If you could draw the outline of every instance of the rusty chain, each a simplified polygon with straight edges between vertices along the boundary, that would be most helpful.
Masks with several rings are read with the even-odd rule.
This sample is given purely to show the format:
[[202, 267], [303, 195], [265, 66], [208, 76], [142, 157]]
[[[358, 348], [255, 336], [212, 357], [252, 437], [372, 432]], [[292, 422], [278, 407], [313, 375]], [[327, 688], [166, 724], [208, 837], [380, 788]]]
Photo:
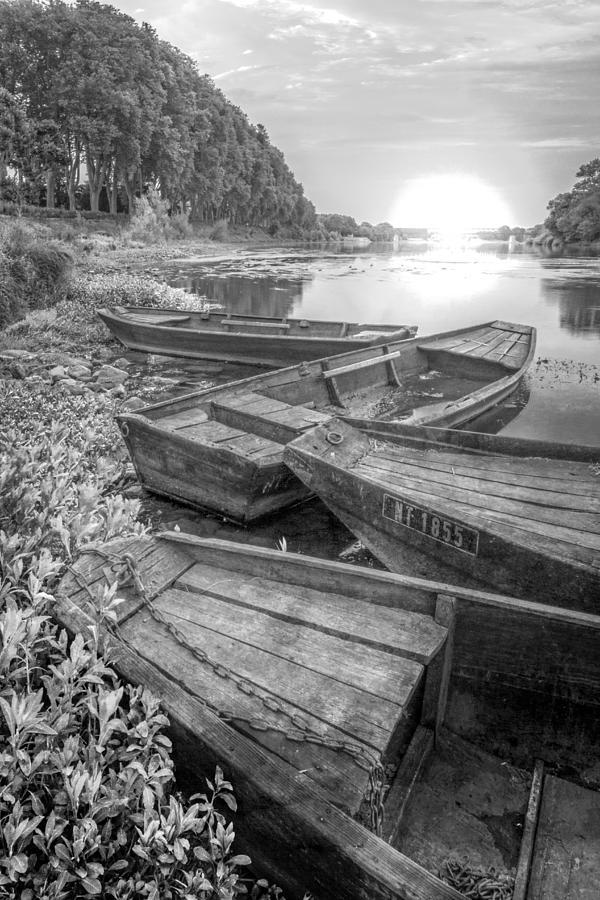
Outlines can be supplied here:
[[[383, 794], [385, 775], [380, 755], [374, 751], [370, 754], [364, 746], [348, 741], [337, 741], [319, 734], [298, 713], [290, 713], [274, 695], [243, 678], [223, 664], [214, 660], [203, 650], [191, 644], [179, 629], [159, 611], [146, 590], [134, 559], [128, 552], [118, 556], [96, 547], [82, 548], [82, 552], [94, 552], [111, 564], [111, 570], [115, 575], [115, 580], [120, 581], [118, 569], [125, 570], [133, 582], [136, 592], [153, 619], [167, 629], [179, 644], [201, 663], [210, 667], [217, 676], [232, 681], [236, 688], [248, 696], [254, 696], [268, 711], [285, 716], [293, 727], [286, 728], [257, 717], [248, 718], [239, 713], [221, 709], [194, 692], [196, 698], [223, 721], [236, 721], [256, 731], [276, 731], [292, 742], [306, 742], [349, 755], [359, 767], [368, 772], [367, 800], [369, 809], [369, 826], [377, 836], [381, 836], [384, 816]], [[116, 638], [149, 661], [153, 662], [125, 638], [114, 623], [107, 619], [104, 623]], [[90, 597], [95, 611], [97, 611], [96, 599], [87, 583], [73, 567], [69, 566], [69, 570], [79, 585]], [[171, 677], [189, 693], [189, 686], [176, 677]]]
[[452, 856], [444, 861], [440, 876], [445, 882], [449, 884], [470, 900], [512, 900], [515, 880], [512, 875], [498, 871], [492, 866], [487, 869], [473, 866], [467, 858], [458, 859]]

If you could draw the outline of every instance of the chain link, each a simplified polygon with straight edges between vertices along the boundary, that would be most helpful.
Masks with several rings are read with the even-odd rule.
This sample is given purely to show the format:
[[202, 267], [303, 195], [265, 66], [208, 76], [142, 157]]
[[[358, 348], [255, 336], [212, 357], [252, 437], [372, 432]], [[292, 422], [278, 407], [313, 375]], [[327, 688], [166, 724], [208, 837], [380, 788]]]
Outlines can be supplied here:
[[[119, 582], [125, 572], [132, 581], [138, 595], [153, 619], [168, 630], [178, 643], [202, 664], [209, 666], [218, 677], [232, 681], [238, 690], [248, 696], [253, 696], [269, 711], [287, 718], [292, 728], [285, 728], [255, 716], [248, 718], [237, 712], [222, 710], [194, 692], [194, 696], [205, 708], [209, 709], [221, 719], [228, 722], [237, 721], [254, 730], [263, 732], [271, 730], [280, 733], [292, 742], [314, 744], [336, 752], [342, 752], [350, 756], [358, 766], [368, 772], [367, 796], [370, 828], [376, 835], [381, 836], [384, 815], [383, 792], [385, 777], [380, 755], [376, 751], [370, 752], [362, 745], [348, 741], [340, 741], [325, 737], [310, 727], [300, 715], [288, 711], [277, 697], [243, 678], [223, 664], [215, 661], [203, 650], [191, 644], [180, 630], [160, 612], [146, 591], [134, 558], [129, 552], [118, 556], [96, 547], [83, 548], [82, 552], [96, 553], [111, 564], [111, 571]], [[106, 620], [105, 622], [113, 636], [139, 654], [144, 655], [125, 638], [113, 622]], [[89, 595], [96, 611], [96, 600], [88, 584], [73, 567], [68, 566], [79, 585]], [[189, 692], [189, 687], [173, 675], [174, 680]], [[108, 581], [108, 574], [104, 572]]]

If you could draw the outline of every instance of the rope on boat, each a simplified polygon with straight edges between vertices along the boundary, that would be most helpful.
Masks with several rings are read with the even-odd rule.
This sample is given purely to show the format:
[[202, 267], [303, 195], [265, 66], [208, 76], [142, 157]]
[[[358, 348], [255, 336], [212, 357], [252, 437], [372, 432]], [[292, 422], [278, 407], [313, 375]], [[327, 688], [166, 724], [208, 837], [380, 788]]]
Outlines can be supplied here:
[[445, 860], [440, 871], [440, 878], [453, 887], [470, 900], [512, 900], [515, 880], [512, 875], [498, 871], [492, 866], [487, 869], [471, 865], [467, 857], [460, 859], [452, 857]]
[[[369, 808], [369, 826], [377, 836], [381, 836], [384, 816], [383, 794], [385, 774], [380, 755], [375, 751], [369, 753], [364, 746], [348, 741], [337, 741], [319, 734], [299, 715], [288, 711], [276, 696], [246, 680], [223, 664], [215, 661], [203, 650], [192, 645], [178, 628], [157, 609], [145, 588], [134, 557], [127, 552], [119, 556], [96, 547], [82, 548], [82, 552], [95, 553], [110, 563], [117, 582], [125, 572], [127, 576], [125, 583], [131, 579], [138, 595], [153, 619], [168, 630], [179, 644], [200, 662], [210, 667], [217, 676], [232, 681], [239, 691], [247, 695], [256, 697], [266, 709], [287, 718], [292, 727], [287, 729], [255, 716], [251, 718], [217, 707], [195, 692], [191, 691], [189, 685], [172, 674], [170, 678], [223, 721], [236, 721], [258, 731], [274, 730], [293, 742], [305, 742], [321, 746], [336, 752], [343, 752], [350, 756], [358, 766], [368, 772], [367, 800]], [[107, 619], [103, 622], [115, 638], [152, 664], [152, 659], [144, 654], [120, 632], [116, 623]], [[93, 610], [97, 612], [96, 599], [88, 584], [72, 566], [67, 567], [79, 585], [90, 597]]]

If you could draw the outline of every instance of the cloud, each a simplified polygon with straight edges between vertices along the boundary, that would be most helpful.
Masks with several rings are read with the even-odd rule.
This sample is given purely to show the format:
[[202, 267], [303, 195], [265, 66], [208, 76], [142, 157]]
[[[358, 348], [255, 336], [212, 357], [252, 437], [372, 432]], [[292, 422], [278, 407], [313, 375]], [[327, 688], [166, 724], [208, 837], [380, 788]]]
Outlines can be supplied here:
[[257, 65], [253, 66], [245, 65], [247, 66], [238, 66], [237, 68], [233, 69], [220, 73], [214, 75], [212, 79], [216, 81], [230, 76], [245, 72], [251, 71], [255, 69], [259, 69], [263, 67]]

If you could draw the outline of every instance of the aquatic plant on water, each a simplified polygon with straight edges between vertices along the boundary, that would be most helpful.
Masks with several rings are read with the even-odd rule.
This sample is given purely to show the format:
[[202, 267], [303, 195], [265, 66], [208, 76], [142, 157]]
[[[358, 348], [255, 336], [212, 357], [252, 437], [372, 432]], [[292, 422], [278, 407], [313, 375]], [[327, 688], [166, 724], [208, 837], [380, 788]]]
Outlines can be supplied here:
[[[100, 649], [97, 626], [72, 639], [52, 622], [53, 587], [59, 574], [85, 544], [119, 535], [142, 533], [138, 503], [111, 492], [120, 463], [109, 456], [113, 438], [104, 429], [108, 412], [103, 404], [82, 409], [79, 398], [65, 398], [61, 424], [46, 421], [56, 410], [35, 417], [35, 396], [25, 421], [18, 419], [14, 397], [0, 397], [0, 412], [14, 411], [2, 420], [12, 426], [0, 434], [0, 896], [24, 900], [69, 900], [89, 896], [128, 898], [232, 898], [242, 890], [237, 870], [250, 860], [233, 852], [234, 831], [223, 814], [236, 809], [232, 788], [218, 768], [205, 793], [186, 800], [174, 791], [170, 741], [164, 732], [167, 722], [156, 699], [142, 688], [122, 684], [111, 665], [110, 654]], [[118, 599], [115, 585], [106, 587], [100, 601], [103, 617], [114, 617]]]

